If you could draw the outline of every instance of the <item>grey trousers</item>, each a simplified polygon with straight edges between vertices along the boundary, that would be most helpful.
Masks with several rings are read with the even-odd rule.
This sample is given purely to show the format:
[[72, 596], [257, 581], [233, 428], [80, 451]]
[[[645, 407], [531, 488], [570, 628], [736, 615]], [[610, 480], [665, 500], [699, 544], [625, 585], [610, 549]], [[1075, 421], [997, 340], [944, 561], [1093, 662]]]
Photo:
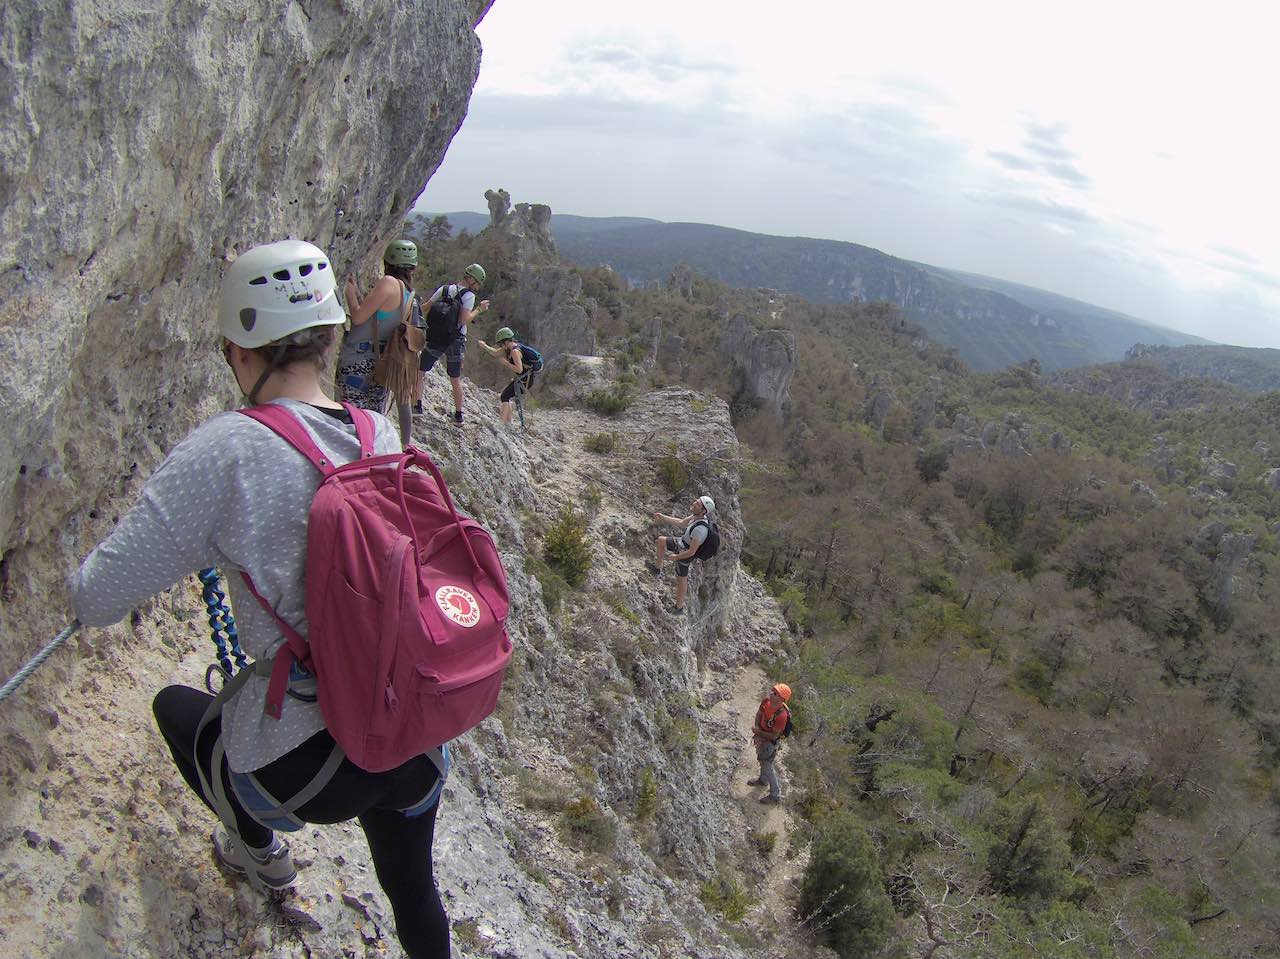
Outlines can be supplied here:
[[781, 798], [781, 790], [774, 767], [774, 762], [778, 752], [778, 744], [771, 742], [763, 742], [756, 746], [756, 753], [760, 766], [760, 781], [769, 787], [769, 796], [776, 798]]

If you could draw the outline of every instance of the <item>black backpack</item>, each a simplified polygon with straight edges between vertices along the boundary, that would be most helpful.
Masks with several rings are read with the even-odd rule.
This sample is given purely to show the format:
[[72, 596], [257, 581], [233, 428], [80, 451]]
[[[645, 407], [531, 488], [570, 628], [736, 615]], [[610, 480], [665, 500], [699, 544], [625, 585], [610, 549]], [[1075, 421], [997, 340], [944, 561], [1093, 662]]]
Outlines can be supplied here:
[[519, 343], [518, 346], [522, 355], [522, 366], [531, 372], [537, 372], [541, 371], [544, 365], [542, 356], [535, 348], [523, 343]]
[[786, 715], [786, 724], [779, 738], [787, 738], [791, 735], [793, 726], [791, 710], [789, 706], [784, 704], [782, 708]]
[[705, 561], [715, 556], [720, 546], [720, 537], [717, 526], [708, 519], [699, 519], [690, 526], [690, 531], [700, 524], [707, 528], [707, 536], [700, 545], [693, 558]]
[[451, 345], [459, 336], [459, 321], [462, 308], [461, 297], [462, 290], [447, 285], [443, 288], [440, 298], [430, 305], [425, 318], [426, 338], [428, 346], [436, 350], [442, 350]]

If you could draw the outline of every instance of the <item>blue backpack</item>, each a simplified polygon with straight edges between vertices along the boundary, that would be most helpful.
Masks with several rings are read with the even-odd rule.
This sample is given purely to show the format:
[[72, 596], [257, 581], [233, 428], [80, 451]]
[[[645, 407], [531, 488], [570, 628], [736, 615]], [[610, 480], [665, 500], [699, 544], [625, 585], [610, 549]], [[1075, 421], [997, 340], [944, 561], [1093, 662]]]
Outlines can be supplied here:
[[541, 354], [535, 348], [523, 343], [516, 343], [522, 354], [522, 365], [531, 372], [540, 372], [543, 368], [544, 362]]

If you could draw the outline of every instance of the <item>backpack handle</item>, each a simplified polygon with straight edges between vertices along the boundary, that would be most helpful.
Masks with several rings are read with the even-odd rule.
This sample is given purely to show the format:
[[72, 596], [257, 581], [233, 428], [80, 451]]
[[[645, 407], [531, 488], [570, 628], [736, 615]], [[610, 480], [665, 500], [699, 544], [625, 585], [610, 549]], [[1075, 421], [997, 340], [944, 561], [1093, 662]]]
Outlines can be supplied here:
[[410, 528], [416, 554], [420, 556], [422, 547], [410, 516], [403, 486], [404, 469], [410, 465], [425, 466], [434, 479], [454, 522], [462, 536], [462, 540], [474, 567], [478, 571], [484, 574], [484, 569], [477, 558], [466, 534], [462, 519], [455, 506], [444, 479], [433, 459], [424, 451], [416, 447], [411, 446], [406, 448], [401, 467], [397, 472], [397, 493], [404, 516]]

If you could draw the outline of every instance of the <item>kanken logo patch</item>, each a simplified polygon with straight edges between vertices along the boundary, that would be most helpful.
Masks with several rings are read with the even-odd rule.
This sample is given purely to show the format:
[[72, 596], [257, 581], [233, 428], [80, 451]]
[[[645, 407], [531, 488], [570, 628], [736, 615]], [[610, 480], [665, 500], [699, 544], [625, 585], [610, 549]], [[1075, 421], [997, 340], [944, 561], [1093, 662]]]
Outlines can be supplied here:
[[475, 598], [469, 591], [455, 585], [444, 585], [435, 592], [435, 599], [443, 614], [454, 623], [468, 628], [476, 626], [481, 618], [480, 609]]

